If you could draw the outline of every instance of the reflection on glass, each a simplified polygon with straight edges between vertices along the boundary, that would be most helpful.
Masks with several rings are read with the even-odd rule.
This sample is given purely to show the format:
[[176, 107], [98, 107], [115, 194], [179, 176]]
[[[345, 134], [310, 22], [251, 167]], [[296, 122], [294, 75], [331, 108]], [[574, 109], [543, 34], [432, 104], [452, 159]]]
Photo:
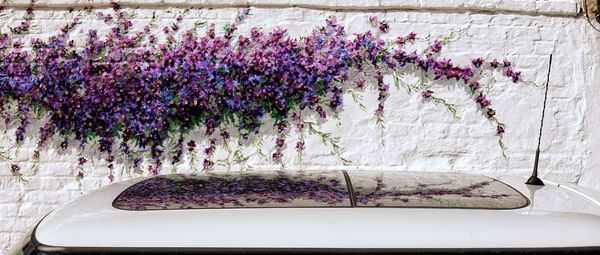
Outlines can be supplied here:
[[262, 172], [212, 173], [193, 175], [187, 175], [177, 174], [154, 177], [140, 182], [130, 187], [120, 194], [114, 202], [114, 206], [119, 209], [136, 210], [194, 209], [201, 208], [298, 207], [327, 207], [350, 206], [349, 194], [342, 171], [328, 172], [280, 172]]
[[512, 209], [526, 206], [529, 202], [524, 196], [509, 186], [499, 181], [482, 175], [460, 174], [456, 173], [398, 172], [363, 171], [348, 171], [352, 184], [356, 201], [357, 207], [421, 207], [502, 209]]

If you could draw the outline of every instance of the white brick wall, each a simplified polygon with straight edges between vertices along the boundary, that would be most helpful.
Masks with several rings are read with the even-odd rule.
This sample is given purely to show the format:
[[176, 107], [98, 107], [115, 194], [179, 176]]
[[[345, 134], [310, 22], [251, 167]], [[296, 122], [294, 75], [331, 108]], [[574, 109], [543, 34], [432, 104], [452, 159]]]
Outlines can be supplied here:
[[[600, 51], [600, 33], [594, 31], [577, 15], [578, 7], [573, 0], [538, 1], [532, 0], [429, 0], [394, 1], [342, 0], [333, 1], [315, 0], [292, 1], [264, 0], [193, 1], [181, 0], [150, 0], [144, 1], [121, 1], [126, 8], [140, 7], [135, 21], [138, 27], [146, 23], [153, 11], [194, 7], [184, 22], [186, 27], [201, 19], [222, 24], [232, 19], [240, 7], [249, 4], [253, 6], [252, 15], [240, 32], [247, 32], [250, 24], [268, 29], [279, 26], [288, 28], [293, 36], [305, 34], [332, 14], [351, 31], [359, 32], [369, 29], [365, 19], [374, 14], [391, 22], [390, 36], [416, 31], [421, 35], [442, 36], [461, 30], [445, 50], [445, 55], [463, 64], [472, 57], [511, 58], [525, 79], [541, 84], [545, 81], [548, 54], [555, 53], [540, 166], [542, 176], [553, 181], [574, 182], [600, 190], [600, 136], [595, 128], [600, 124], [600, 70], [598, 58]], [[461, 90], [437, 89], [457, 106], [461, 120], [456, 121], [439, 106], [424, 102], [418, 95], [409, 96], [406, 92], [392, 88], [392, 97], [387, 101], [385, 147], [381, 147], [372, 113], [376, 108], [375, 92], [369, 90], [362, 95], [369, 111], [364, 112], [347, 96], [339, 127], [334, 120], [324, 124], [323, 129], [340, 136], [344, 156], [355, 163], [344, 167], [316, 137], [309, 138], [302, 166], [296, 162], [294, 148], [286, 148], [287, 168], [326, 169], [383, 169], [425, 171], [459, 171], [527, 176], [532, 167], [543, 96], [543, 89], [499, 79], [492, 94], [493, 103], [499, 114], [499, 118], [507, 124], [506, 143], [509, 148], [509, 160], [502, 159], [492, 128]], [[24, 169], [29, 184], [18, 184], [9, 171], [10, 162], [0, 162], [0, 250], [10, 247], [36, 222], [48, 212], [86, 192], [107, 184], [105, 163], [98, 159], [86, 168], [87, 174], [80, 184], [74, 177], [78, 150], [67, 153], [49, 149], [42, 153], [39, 173], [32, 177], [30, 156], [35, 145], [35, 137], [29, 137], [14, 160]], [[40, 1], [34, 24], [39, 25], [34, 30], [35, 36], [53, 34], [73, 15], [66, 12], [67, 7], [83, 7], [91, 3], [83, 0]], [[28, 0], [12, 0], [8, 5], [5, 16], [0, 18], [0, 29], [7, 32], [7, 26], [19, 22]], [[271, 168], [278, 167], [261, 159], [251, 148], [246, 151], [254, 168]], [[0, 146], [8, 146], [15, 130], [9, 130], [7, 134], [0, 134]], [[101, 23], [89, 16], [80, 28], [100, 27]], [[171, 22], [174, 14], [160, 12], [159, 25]], [[108, 0], [92, 2], [96, 7], [106, 9]], [[265, 140], [265, 151], [269, 151], [273, 142], [268, 136]], [[49, 148], [56, 148], [60, 141], [49, 143]], [[226, 156], [221, 151], [216, 158]]]

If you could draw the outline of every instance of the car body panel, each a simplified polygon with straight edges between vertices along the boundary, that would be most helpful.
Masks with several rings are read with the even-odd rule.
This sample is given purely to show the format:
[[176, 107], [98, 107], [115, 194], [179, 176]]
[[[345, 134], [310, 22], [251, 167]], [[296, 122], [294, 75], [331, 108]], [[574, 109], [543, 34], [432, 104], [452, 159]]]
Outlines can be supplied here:
[[46, 246], [69, 247], [104, 247], [257, 248], [426, 248], [537, 248], [560, 247], [600, 247], [600, 207], [592, 201], [564, 188], [551, 184], [541, 187], [536, 187], [523, 184], [526, 179], [507, 176], [495, 176], [499, 180], [506, 183], [524, 194], [531, 202], [528, 206], [518, 209], [451, 209], [415, 208], [252, 208], [134, 211], [121, 210], [113, 207], [112, 202], [124, 189], [146, 178], [113, 184], [91, 193], [66, 205], [63, 209], [53, 212], [40, 222], [35, 232], [36, 241]]

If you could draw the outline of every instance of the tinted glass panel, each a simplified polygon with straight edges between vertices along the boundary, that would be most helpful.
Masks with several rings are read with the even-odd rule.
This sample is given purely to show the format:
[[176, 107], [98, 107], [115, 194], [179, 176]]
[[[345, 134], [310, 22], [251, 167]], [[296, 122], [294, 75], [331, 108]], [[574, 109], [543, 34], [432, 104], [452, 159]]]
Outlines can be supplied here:
[[512, 209], [526, 206], [528, 202], [527, 198], [511, 187], [495, 179], [479, 175], [447, 173], [433, 173], [421, 172], [417, 173], [407, 172], [352, 171], [348, 171], [352, 183], [357, 207], [381, 206], [386, 207], [425, 207], [458, 208]]
[[191, 209], [201, 208], [276, 207], [327, 207], [350, 206], [349, 194], [343, 173], [340, 171], [330, 172], [247, 172], [225, 173], [213, 173], [194, 175], [183, 175], [179, 174], [154, 177], [140, 182], [130, 187], [120, 194], [114, 202], [115, 208], [131, 210]]

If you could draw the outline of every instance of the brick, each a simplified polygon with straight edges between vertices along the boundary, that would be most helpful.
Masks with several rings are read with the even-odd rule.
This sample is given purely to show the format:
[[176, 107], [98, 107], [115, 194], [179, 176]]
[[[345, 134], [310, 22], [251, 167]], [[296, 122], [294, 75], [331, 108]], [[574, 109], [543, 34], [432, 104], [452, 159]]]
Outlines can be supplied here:
[[[600, 167], [600, 141], [595, 131], [600, 124], [599, 98], [600, 92], [597, 82], [600, 78], [598, 37], [583, 19], [576, 18], [575, 0], [542, 1], [526, 0], [446, 0], [424, 1], [313, 0], [291, 1], [261, 0], [158, 0], [140, 1], [122, 1], [124, 6], [144, 5], [134, 22], [134, 29], [142, 29], [156, 9], [159, 27], [171, 23], [181, 8], [195, 7], [184, 20], [182, 29], [191, 28], [197, 19], [217, 22], [218, 28], [236, 15], [239, 6], [251, 3], [253, 15], [238, 30], [246, 34], [253, 25], [271, 29], [284, 26], [293, 37], [308, 34], [313, 27], [324, 24], [325, 17], [333, 15], [352, 33], [371, 29], [366, 21], [371, 14], [390, 21], [391, 32], [383, 37], [390, 40], [415, 30], [422, 37], [455, 35], [441, 56], [453, 58], [456, 64], [468, 64], [471, 58], [481, 56], [491, 59], [512, 59], [517, 70], [523, 71], [523, 77], [540, 85], [545, 82], [547, 56], [551, 52], [555, 54], [546, 124], [541, 175], [560, 181], [573, 182], [581, 175], [580, 184], [600, 190]], [[543, 90], [530, 85], [510, 83], [497, 74], [497, 81], [492, 92], [492, 103], [507, 128], [505, 142], [510, 149], [508, 162], [501, 157], [492, 125], [485, 119], [464, 90], [453, 82], [436, 82], [432, 84], [434, 91], [456, 105], [461, 120], [453, 120], [444, 107], [423, 100], [417, 91], [410, 95], [404, 90], [395, 88], [390, 77], [385, 78], [392, 86], [392, 93], [386, 104], [385, 146], [380, 145], [381, 137], [372, 115], [377, 106], [375, 90], [360, 92], [367, 110], [361, 110], [348, 94], [344, 96], [345, 104], [339, 127], [333, 119], [320, 128], [341, 138], [342, 154], [355, 163], [347, 167], [330, 155], [330, 147], [323, 145], [318, 137], [307, 137], [302, 168], [315, 170], [322, 169], [442, 171], [465, 171], [477, 173], [500, 173], [524, 176], [529, 173], [536, 143]], [[106, 164], [98, 155], [85, 152], [88, 159], [95, 159], [86, 168], [86, 177], [79, 183], [74, 179], [78, 150], [56, 151], [59, 140], [54, 139], [42, 153], [38, 174], [33, 176], [31, 157], [37, 138], [29, 135], [15, 158], [9, 162], [0, 162], [0, 250], [8, 248], [47, 212], [58, 208], [74, 198], [108, 184]], [[64, 11], [70, 5], [81, 7], [88, 4], [98, 7], [97, 11], [112, 12], [108, 6], [109, 0], [61, 0], [57, 1], [38, 1], [39, 6], [50, 7], [36, 12], [35, 28], [24, 39], [51, 36], [73, 16]], [[7, 25], [19, 23], [29, 0], [12, 0], [0, 19], [0, 32], [7, 32]], [[100, 35], [106, 34], [110, 29], [95, 17], [85, 17], [72, 35], [80, 44], [82, 37], [78, 30], [98, 29]], [[256, 169], [278, 169], [278, 165], [260, 158], [252, 145], [244, 151]], [[296, 160], [294, 148], [295, 134], [291, 134], [285, 153], [286, 165], [290, 168], [300, 167]], [[29, 182], [28, 186], [17, 182], [8, 169], [14, 161], [21, 166]], [[0, 150], [8, 146], [16, 127], [12, 126], [6, 135], [0, 133]], [[273, 151], [274, 134], [265, 137], [263, 151], [268, 154]], [[32, 123], [30, 134], [35, 134], [41, 123]], [[188, 165], [182, 165], [179, 172], [190, 171]], [[220, 149], [216, 156], [225, 157], [227, 153]], [[373, 84], [373, 77], [367, 77], [367, 83]], [[122, 180], [131, 178], [126, 175], [116, 178]]]

